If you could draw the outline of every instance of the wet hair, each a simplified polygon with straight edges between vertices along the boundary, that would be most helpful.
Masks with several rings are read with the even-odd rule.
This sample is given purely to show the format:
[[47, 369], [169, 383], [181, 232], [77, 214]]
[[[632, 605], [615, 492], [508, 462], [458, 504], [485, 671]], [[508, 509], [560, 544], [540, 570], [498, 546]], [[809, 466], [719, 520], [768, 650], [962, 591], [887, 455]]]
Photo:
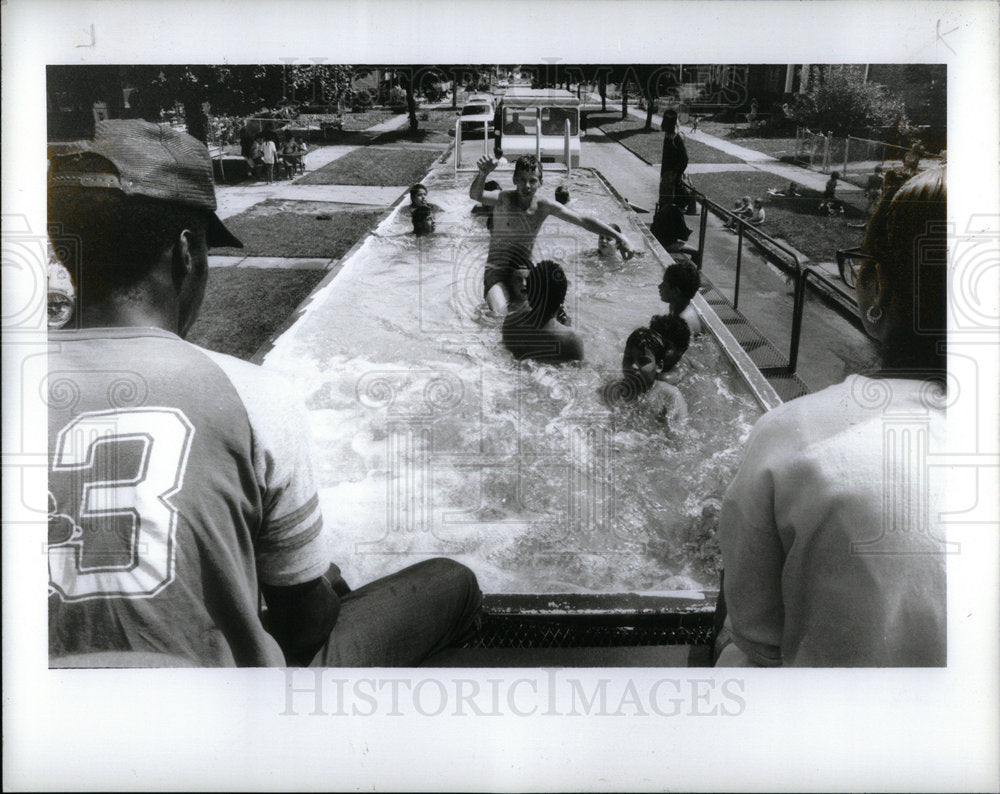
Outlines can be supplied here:
[[556, 201], [562, 204], [566, 204], [570, 199], [570, 194], [568, 188], [564, 185], [559, 185], [555, 191], [555, 197]]
[[676, 364], [676, 360], [667, 362], [666, 357], [666, 341], [671, 342], [679, 357], [688, 350], [690, 339], [690, 331], [686, 322], [674, 315], [656, 315], [651, 318], [649, 327], [641, 327], [634, 330], [627, 339], [625, 345], [626, 350], [630, 348], [639, 350], [649, 349], [653, 356], [659, 370], [668, 370]]
[[700, 273], [694, 265], [688, 262], [677, 262], [667, 267], [664, 273], [664, 280], [679, 290], [685, 308], [701, 287]]
[[414, 209], [411, 216], [414, 234], [420, 236], [428, 234], [434, 230], [434, 226], [433, 213], [430, 207], [425, 206], [421, 206]]
[[[690, 346], [690, 329], [687, 323], [677, 315], [671, 314], [664, 315], [654, 315], [650, 321], [650, 330], [660, 337], [664, 343], [670, 340], [679, 355], [683, 355]], [[668, 363], [662, 358], [666, 351], [664, 346], [664, 352], [658, 359], [658, 364], [662, 368]], [[672, 367], [677, 362], [670, 362], [668, 368]]]
[[560, 264], [552, 260], [543, 260], [530, 269], [527, 281], [527, 300], [531, 310], [531, 323], [538, 327], [549, 321], [563, 304], [567, 292], [568, 282], [565, 272]]
[[209, 216], [206, 210], [142, 196], [127, 196], [117, 191], [78, 187], [62, 187], [48, 190], [48, 220], [55, 237], [68, 243], [54, 245], [58, 259], [74, 276], [79, 290], [78, 301], [103, 301], [113, 293], [126, 291], [136, 286], [146, 278], [153, 267], [186, 229], [194, 233], [192, 245], [195, 252], [207, 249], [206, 234]]
[[420, 183], [415, 183], [409, 190], [409, 194], [411, 202], [415, 196], [418, 192], [422, 190], [426, 195], [428, 192], [427, 188], [424, 184]]
[[945, 343], [947, 331], [946, 284], [947, 280], [946, 169], [939, 166], [920, 173], [905, 181], [899, 172], [889, 171], [886, 175], [885, 191], [867, 226], [862, 249], [880, 263], [884, 277], [891, 283], [892, 304], [884, 310], [895, 315], [891, 337], [886, 339], [882, 348], [882, 362], [887, 367], [928, 371], [943, 376], [946, 369]]
[[524, 171], [536, 171], [540, 181], [543, 176], [543, 168], [541, 163], [535, 155], [529, 154], [520, 156], [515, 162], [514, 173], [514, 179], [518, 178], [518, 174]]

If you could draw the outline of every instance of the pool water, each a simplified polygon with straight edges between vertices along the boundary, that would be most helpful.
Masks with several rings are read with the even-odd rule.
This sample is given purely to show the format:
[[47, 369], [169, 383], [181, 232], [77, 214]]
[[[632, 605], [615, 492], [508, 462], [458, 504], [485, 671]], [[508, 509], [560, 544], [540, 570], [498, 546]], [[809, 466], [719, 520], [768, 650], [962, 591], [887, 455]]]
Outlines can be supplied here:
[[[436, 234], [415, 239], [405, 201], [344, 264], [338, 276], [314, 293], [301, 317], [276, 343], [263, 365], [296, 380], [309, 410], [315, 467], [325, 521], [333, 527], [333, 556], [351, 584], [360, 584], [430, 556], [445, 555], [466, 563], [476, 572], [485, 593], [551, 593], [692, 591], [717, 587], [715, 527], [721, 497], [739, 462], [741, 445], [761, 409], [712, 336], [697, 337], [676, 372], [690, 415], [686, 424], [668, 428], [637, 403], [609, 409], [602, 397], [603, 387], [617, 378], [627, 334], [665, 309], [656, 295], [663, 267], [646, 245], [631, 215], [592, 172], [578, 169], [568, 178], [572, 208], [620, 225], [642, 253], [628, 262], [603, 260], [596, 252], [597, 236], [552, 218], [543, 223], [534, 259], [558, 258], [569, 276], [566, 310], [585, 343], [586, 362], [562, 367], [513, 360], [500, 343], [500, 321], [484, 310], [481, 278], [489, 239], [483, 215], [474, 214], [467, 193], [473, 175], [442, 167], [428, 175], [429, 201], [438, 206]], [[549, 198], [566, 174], [552, 174], [541, 190]], [[509, 189], [510, 171], [494, 177]]]

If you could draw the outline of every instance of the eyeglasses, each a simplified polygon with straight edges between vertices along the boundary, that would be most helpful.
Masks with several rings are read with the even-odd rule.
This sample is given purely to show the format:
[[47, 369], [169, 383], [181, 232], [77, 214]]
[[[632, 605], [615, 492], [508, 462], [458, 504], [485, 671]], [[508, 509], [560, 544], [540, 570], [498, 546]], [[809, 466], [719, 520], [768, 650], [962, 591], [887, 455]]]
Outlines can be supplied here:
[[859, 270], [863, 263], [876, 261], [875, 257], [862, 252], [859, 247], [844, 249], [836, 251], [836, 260], [840, 276], [846, 285], [852, 289], [856, 287]]

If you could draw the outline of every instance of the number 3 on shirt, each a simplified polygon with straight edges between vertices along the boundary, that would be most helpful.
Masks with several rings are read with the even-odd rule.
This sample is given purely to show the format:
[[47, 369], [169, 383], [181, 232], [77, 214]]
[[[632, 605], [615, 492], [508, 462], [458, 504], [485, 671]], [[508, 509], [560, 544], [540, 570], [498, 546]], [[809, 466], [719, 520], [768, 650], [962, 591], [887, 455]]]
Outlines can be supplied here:
[[194, 428], [183, 412], [174, 408], [146, 408], [82, 413], [58, 432], [50, 473], [49, 559], [50, 589], [65, 601], [118, 597], [153, 597], [174, 579], [175, 539], [178, 512], [169, 499], [182, 489]]

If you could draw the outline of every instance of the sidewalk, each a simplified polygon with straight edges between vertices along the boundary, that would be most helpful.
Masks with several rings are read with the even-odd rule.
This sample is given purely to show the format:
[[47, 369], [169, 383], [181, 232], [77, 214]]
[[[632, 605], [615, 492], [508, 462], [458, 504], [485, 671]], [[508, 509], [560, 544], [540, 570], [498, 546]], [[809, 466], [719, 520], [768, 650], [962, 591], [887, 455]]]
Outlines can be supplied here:
[[[266, 183], [256, 182], [245, 184], [216, 186], [217, 214], [223, 220], [241, 214], [257, 204], [270, 199], [290, 201], [322, 202], [350, 206], [385, 207], [392, 205], [410, 186], [316, 185], [303, 185], [292, 179]], [[209, 267], [235, 267], [301, 269], [331, 269], [339, 260], [320, 258], [250, 257], [241, 256], [209, 256]], [[303, 158], [306, 173], [317, 170], [361, 147], [365, 144], [355, 145], [333, 145], [321, 146], [310, 151]], [[408, 114], [398, 114], [387, 120], [363, 130], [364, 137], [373, 139], [386, 132], [402, 128], [407, 122]], [[385, 148], [401, 148], [398, 146], [389, 146]]]
[[[784, 181], [792, 181], [814, 190], [823, 191], [830, 176], [817, 173], [809, 169], [784, 162], [764, 153], [731, 142], [714, 135], [699, 130], [694, 132], [684, 132], [685, 137], [712, 147], [729, 155], [743, 160], [745, 165], [731, 164], [713, 164], [711, 171], [701, 170], [697, 165], [687, 168], [689, 173], [714, 173], [731, 170], [758, 170], [773, 173]], [[863, 189], [842, 180], [836, 188], [842, 193], [862, 193]], [[647, 112], [629, 107], [629, 115], [645, 122]]]

